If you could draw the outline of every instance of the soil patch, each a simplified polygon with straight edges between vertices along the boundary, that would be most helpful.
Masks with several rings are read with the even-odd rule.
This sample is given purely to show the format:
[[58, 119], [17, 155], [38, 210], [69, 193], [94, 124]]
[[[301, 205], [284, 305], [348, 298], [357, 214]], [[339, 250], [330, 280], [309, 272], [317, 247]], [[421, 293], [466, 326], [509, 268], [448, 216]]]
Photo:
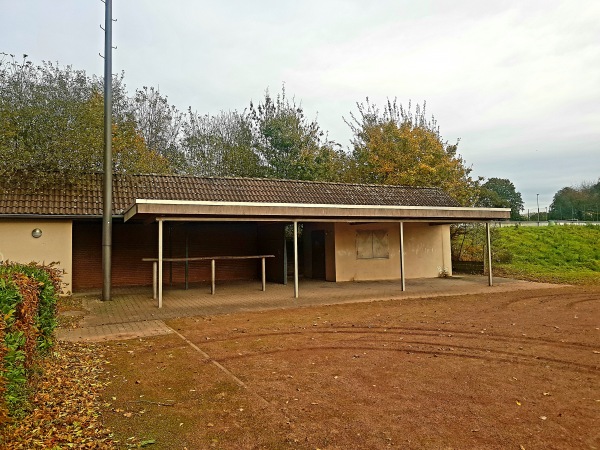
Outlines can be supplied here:
[[384, 448], [526, 448], [600, 448], [600, 290], [597, 286], [398, 300], [178, 319], [166, 322], [177, 332], [166, 336], [112, 343], [111, 384], [105, 394], [113, 409], [104, 417], [122, 442], [152, 441], [154, 448], [304, 448], [309, 449]]

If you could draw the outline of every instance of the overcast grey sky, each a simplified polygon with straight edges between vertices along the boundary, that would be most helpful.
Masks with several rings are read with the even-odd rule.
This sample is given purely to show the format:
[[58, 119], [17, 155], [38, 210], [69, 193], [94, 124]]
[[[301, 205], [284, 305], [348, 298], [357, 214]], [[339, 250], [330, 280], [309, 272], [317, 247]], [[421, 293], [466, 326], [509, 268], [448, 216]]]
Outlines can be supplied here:
[[[287, 93], [301, 103], [310, 119], [317, 117], [320, 126], [344, 148], [349, 147], [350, 132], [343, 120], [366, 96], [381, 106], [387, 98], [397, 98], [403, 105], [426, 102], [428, 114], [436, 117], [443, 137], [452, 143], [460, 138], [459, 151], [476, 176], [509, 178], [522, 194], [527, 208], [535, 209], [537, 192], [542, 210], [558, 189], [585, 181], [597, 181], [600, 176], [600, 0], [493, 1], [469, 0], [392, 1], [316, 0], [299, 1], [113, 0], [113, 13], [114, 73], [125, 71], [125, 81], [131, 92], [144, 85], [158, 87], [178, 109], [212, 114], [231, 109], [241, 110], [262, 98], [267, 87], [275, 94], [285, 82]], [[0, 0], [0, 51], [20, 56], [25, 52], [33, 62], [48, 60], [103, 75], [103, 36], [104, 4], [99, 0]]]

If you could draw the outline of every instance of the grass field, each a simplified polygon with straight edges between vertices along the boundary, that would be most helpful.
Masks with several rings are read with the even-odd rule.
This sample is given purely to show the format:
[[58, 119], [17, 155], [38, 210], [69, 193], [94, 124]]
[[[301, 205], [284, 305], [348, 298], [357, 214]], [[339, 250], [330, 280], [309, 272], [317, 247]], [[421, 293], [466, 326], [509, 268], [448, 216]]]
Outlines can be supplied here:
[[494, 239], [493, 246], [497, 269], [509, 276], [531, 279], [537, 281], [577, 284], [600, 284], [600, 226], [584, 226], [511, 227], [505, 227], [494, 230]]
[[[596, 285], [600, 285], [600, 226], [588, 225], [584, 226], [504, 227], [492, 228], [492, 243], [494, 274], [533, 281], [558, 283]], [[484, 259], [485, 229], [479, 225], [457, 234], [453, 239], [453, 258], [460, 254], [460, 259], [466, 261], [480, 261]]]

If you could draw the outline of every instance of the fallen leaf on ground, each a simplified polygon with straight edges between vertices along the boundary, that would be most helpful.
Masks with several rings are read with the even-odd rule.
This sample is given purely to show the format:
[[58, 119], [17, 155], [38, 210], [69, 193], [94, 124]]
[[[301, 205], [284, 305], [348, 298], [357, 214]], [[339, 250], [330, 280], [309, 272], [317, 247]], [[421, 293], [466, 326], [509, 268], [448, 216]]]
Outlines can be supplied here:
[[108, 382], [108, 375], [104, 368], [102, 345], [97, 344], [56, 342], [49, 356], [40, 360], [39, 367], [39, 375], [32, 383], [31, 408], [26, 416], [13, 423], [0, 428], [0, 444], [6, 449], [54, 448], [76, 448], [103, 449], [117, 447], [111, 436], [110, 430], [104, 427], [101, 421], [103, 405], [100, 400], [101, 393]]

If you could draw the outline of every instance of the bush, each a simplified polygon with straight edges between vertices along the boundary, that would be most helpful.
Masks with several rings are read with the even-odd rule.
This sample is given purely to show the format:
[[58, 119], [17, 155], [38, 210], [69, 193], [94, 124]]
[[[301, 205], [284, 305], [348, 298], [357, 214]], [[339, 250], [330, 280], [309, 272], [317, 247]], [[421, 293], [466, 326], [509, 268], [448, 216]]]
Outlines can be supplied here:
[[60, 277], [62, 272], [52, 266], [41, 266], [34, 263], [25, 265], [6, 262], [0, 264], [0, 423], [6, 421], [9, 416], [18, 416], [27, 401], [27, 380], [37, 355], [45, 353], [52, 345], [52, 338], [56, 323], [56, 304], [60, 290]]
[[511, 251], [507, 249], [500, 249], [497, 251], [493, 251], [493, 258], [494, 262], [503, 263], [511, 263], [513, 260], [513, 255]]

